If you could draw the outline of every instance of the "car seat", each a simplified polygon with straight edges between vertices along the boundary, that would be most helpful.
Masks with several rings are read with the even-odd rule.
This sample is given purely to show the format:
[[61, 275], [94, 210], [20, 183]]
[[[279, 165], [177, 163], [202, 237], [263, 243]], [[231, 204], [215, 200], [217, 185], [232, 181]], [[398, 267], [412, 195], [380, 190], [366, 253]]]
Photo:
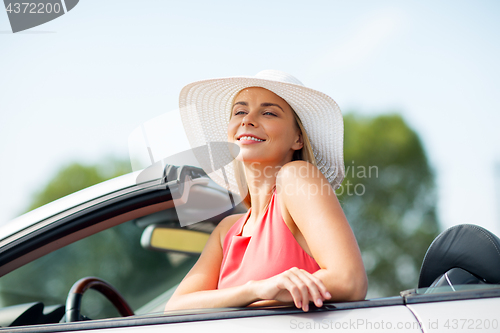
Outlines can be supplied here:
[[500, 239], [495, 235], [489, 231], [479, 226], [470, 224], [463, 224], [454, 226], [446, 230], [436, 237], [428, 249], [424, 258], [419, 277], [418, 288], [427, 288], [448, 286], [455, 292], [455, 285], [472, 284], [500, 284]]

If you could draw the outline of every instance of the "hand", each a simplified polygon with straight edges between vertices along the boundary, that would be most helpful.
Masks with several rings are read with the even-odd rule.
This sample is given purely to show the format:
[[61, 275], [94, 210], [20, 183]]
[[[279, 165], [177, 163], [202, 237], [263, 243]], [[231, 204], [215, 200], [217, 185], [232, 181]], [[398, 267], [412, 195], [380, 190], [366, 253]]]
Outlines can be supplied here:
[[252, 281], [257, 297], [264, 300], [275, 300], [285, 302], [294, 302], [297, 308], [301, 308], [307, 312], [309, 308], [309, 301], [313, 301], [317, 307], [321, 307], [324, 300], [332, 298], [330, 294], [321, 280], [305, 270], [294, 267], [289, 270], [267, 279], [258, 281]]

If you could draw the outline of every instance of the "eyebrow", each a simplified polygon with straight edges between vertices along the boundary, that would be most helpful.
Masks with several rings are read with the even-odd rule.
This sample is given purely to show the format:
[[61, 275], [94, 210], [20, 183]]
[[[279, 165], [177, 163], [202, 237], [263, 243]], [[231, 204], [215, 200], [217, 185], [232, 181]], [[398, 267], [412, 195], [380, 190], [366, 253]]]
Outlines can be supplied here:
[[[259, 106], [264, 107], [275, 106], [279, 108], [284, 112], [283, 108], [280, 105], [272, 103], [263, 103]], [[237, 102], [233, 105], [233, 109], [236, 105], [241, 105], [248, 106], [248, 103], [243, 101], [239, 101], [241, 102]]]
[[272, 103], [262, 103], [261, 106], [262, 107], [275, 106], [279, 108], [284, 112], [283, 108], [280, 105]]

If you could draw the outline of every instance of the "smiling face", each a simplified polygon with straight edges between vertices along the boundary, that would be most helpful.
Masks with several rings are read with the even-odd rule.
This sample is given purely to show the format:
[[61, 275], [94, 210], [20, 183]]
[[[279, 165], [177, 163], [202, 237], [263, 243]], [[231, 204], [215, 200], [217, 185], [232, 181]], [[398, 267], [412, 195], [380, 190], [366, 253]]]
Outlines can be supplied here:
[[257, 87], [245, 88], [235, 97], [228, 129], [228, 141], [238, 144], [240, 151], [237, 159], [246, 162], [259, 162], [267, 164], [282, 165], [292, 160], [294, 151], [303, 148], [302, 138], [291, 108], [285, 100], [267, 89]]

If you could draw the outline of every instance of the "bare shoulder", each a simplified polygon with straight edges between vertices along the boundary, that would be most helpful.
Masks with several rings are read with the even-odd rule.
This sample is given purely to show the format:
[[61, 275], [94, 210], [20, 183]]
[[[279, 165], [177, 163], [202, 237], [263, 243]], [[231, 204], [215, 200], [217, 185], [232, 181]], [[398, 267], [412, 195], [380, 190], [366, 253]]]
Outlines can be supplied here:
[[307, 217], [317, 215], [320, 211], [322, 215], [327, 210], [335, 209], [335, 216], [343, 215], [342, 211], [336, 195], [332, 187], [326, 178], [317, 166], [305, 161], [293, 161], [284, 165], [278, 173], [276, 182], [277, 188], [276, 190], [281, 212], [285, 221], [293, 234], [295, 231], [295, 227], [301, 228], [300, 224], [308, 221]]
[[241, 214], [236, 214], [230, 215], [221, 220], [221, 222], [216, 227], [220, 229], [218, 230], [222, 230], [231, 228], [237, 220], [246, 214], [247, 213], [239, 213]]
[[230, 228], [243, 216], [246, 214], [244, 213], [240, 213], [242, 214], [236, 214], [230, 215], [221, 220], [221, 221], [217, 226], [214, 231], [214, 232], [218, 232], [220, 236], [221, 244], [222, 246], [225, 236]]
[[331, 186], [326, 178], [319, 169], [318, 167], [306, 161], [292, 161], [283, 166], [278, 173], [276, 182], [278, 193], [282, 196], [294, 196], [307, 195], [307, 196], [319, 194], [320, 195], [335, 195]]
[[295, 180], [296, 178], [309, 179], [323, 178], [326, 180], [320, 170], [314, 165], [306, 161], [300, 160], [296, 160], [298, 161], [293, 161], [286, 164], [279, 171], [277, 180], [282, 182], [285, 181]]

